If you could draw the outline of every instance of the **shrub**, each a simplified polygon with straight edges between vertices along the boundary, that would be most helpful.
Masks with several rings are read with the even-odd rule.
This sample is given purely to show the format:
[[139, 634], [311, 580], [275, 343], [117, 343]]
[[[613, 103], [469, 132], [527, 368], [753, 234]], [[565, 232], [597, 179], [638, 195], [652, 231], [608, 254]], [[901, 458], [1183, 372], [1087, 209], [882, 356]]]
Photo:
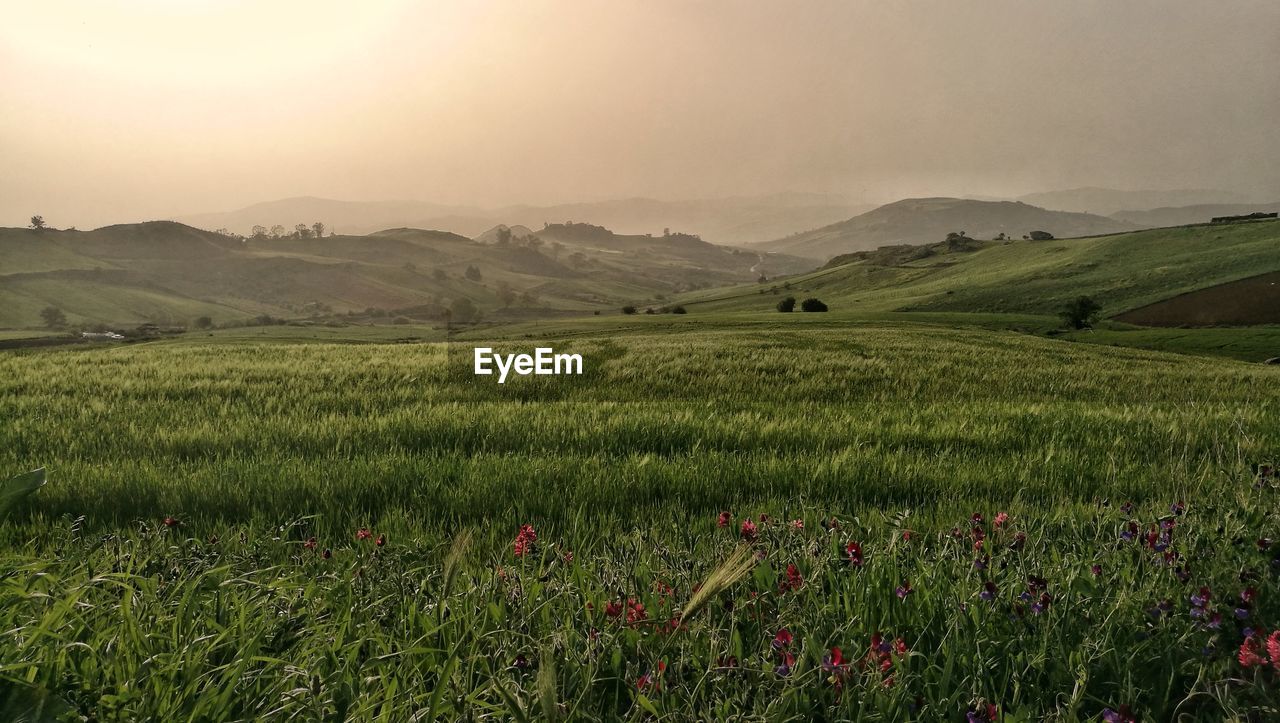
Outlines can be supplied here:
[[208, 329], [213, 326], [213, 322], [210, 316], [199, 316], [193, 322], [193, 326], [198, 329]]
[[807, 298], [801, 304], [801, 309], [805, 312], [825, 312], [829, 310], [826, 304], [815, 298]]
[[1080, 296], [1065, 307], [1059, 314], [1067, 326], [1074, 329], [1091, 328], [1093, 322], [1097, 320], [1101, 310], [1101, 306], [1089, 296]]
[[777, 303], [776, 307], [778, 312], [788, 313], [792, 312], [796, 304], [796, 299], [792, 296], [788, 296]]
[[682, 306], [675, 306], [671, 311], [671, 313], [678, 314], [685, 314], [687, 313], [686, 309]]
[[622, 313], [626, 315], [633, 315], [637, 313], [636, 307], [632, 305], [628, 305], [621, 308]]

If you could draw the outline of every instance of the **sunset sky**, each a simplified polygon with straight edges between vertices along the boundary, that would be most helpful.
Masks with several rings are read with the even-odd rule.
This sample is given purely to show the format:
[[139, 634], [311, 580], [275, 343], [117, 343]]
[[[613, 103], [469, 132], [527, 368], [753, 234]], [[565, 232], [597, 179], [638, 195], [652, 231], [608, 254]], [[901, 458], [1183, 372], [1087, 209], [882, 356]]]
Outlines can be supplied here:
[[0, 0], [0, 225], [23, 225], [36, 212], [58, 226], [93, 225], [227, 209], [288, 196], [311, 195], [354, 200], [407, 199], [466, 204], [552, 203], [635, 196], [675, 199], [808, 190], [875, 202], [910, 195], [1017, 195], [1034, 191], [1089, 185], [1125, 188], [1220, 188], [1262, 198], [1280, 198], [1280, 4], [1271, 0], [1044, 0], [759, 2], [530, 0], [500, 2], [273, 0]]

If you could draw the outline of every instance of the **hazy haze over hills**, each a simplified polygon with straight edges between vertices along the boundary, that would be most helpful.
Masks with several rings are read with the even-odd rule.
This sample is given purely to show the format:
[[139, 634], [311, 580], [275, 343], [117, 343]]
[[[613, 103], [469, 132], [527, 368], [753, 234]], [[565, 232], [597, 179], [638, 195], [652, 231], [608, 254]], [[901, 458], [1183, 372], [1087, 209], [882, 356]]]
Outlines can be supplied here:
[[1016, 199], [1029, 204], [1049, 209], [1106, 215], [1129, 210], [1141, 210], [1195, 205], [1244, 203], [1253, 199], [1251, 195], [1208, 189], [1140, 190], [1124, 190], [1087, 187], [1073, 189], [1026, 194]]

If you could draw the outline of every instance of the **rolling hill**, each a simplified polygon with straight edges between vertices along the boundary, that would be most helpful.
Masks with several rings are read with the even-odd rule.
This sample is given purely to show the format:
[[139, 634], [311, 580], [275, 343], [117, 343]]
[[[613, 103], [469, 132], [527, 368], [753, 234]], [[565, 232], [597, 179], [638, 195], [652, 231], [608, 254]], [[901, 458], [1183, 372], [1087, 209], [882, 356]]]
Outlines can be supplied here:
[[1251, 204], [1210, 204], [1156, 208], [1147, 210], [1123, 211], [1111, 214], [1112, 218], [1144, 227], [1152, 228], [1185, 225], [1209, 222], [1212, 218], [1223, 216], [1245, 215], [1255, 212], [1273, 212], [1280, 211], [1280, 201], [1271, 203]]
[[990, 201], [950, 198], [920, 198], [897, 201], [838, 223], [772, 241], [759, 247], [799, 256], [826, 259], [842, 254], [889, 245], [933, 243], [945, 239], [948, 233], [963, 231], [972, 239], [989, 239], [1002, 234], [1018, 239], [1032, 231], [1044, 231], [1059, 237], [1074, 237], [1131, 230], [1137, 227], [1122, 221], [1086, 214], [1052, 211], [1019, 202]]
[[[680, 301], [693, 313], [706, 310], [769, 310], [781, 295], [820, 297], [835, 311], [933, 311], [1055, 315], [1068, 300], [1088, 294], [1101, 303], [1105, 316], [1112, 317], [1186, 294], [1280, 271], [1280, 221], [1261, 222], [1146, 230], [1095, 237], [1038, 241], [980, 242], [960, 251], [943, 244], [855, 253], [834, 259], [826, 268], [764, 287], [757, 284], [686, 295]], [[1183, 318], [1164, 312], [1159, 321], [1166, 325], [1231, 323], [1232, 319], [1252, 318], [1262, 324], [1273, 295], [1254, 293], [1247, 283], [1229, 306], [1215, 295], [1206, 296], [1220, 305]]]
[[521, 225], [536, 229], [547, 223], [584, 222], [605, 226], [624, 234], [659, 234], [668, 228], [694, 232], [710, 242], [737, 245], [769, 240], [798, 229], [818, 227], [866, 210], [867, 206], [839, 197], [821, 194], [783, 193], [762, 196], [674, 201], [639, 198], [542, 206], [518, 205], [492, 209], [411, 201], [354, 202], [310, 197], [299, 197], [261, 203], [233, 211], [182, 216], [175, 220], [197, 227], [212, 230], [223, 228], [248, 236], [253, 225], [271, 226], [279, 223], [290, 229], [297, 223], [321, 221], [344, 234], [365, 234], [392, 227], [406, 227], [442, 229], [473, 237], [500, 224]]
[[690, 236], [653, 237], [616, 235], [607, 229], [577, 225], [555, 227], [547, 237], [506, 243], [483, 243], [454, 233], [406, 228], [384, 230], [365, 236], [241, 239], [172, 222], [151, 222], [106, 227], [88, 232], [0, 228], [0, 329], [39, 326], [41, 310], [50, 305], [64, 310], [72, 324], [187, 324], [204, 315], [217, 322], [237, 322], [263, 315], [286, 318], [362, 312], [432, 319], [450, 303], [465, 297], [490, 317], [578, 314], [695, 289], [756, 279], [762, 273], [792, 273], [813, 267], [808, 261], [709, 244]]
[[1091, 187], [1026, 194], [1016, 199], [1025, 203], [1050, 209], [1110, 216], [1129, 209], [1151, 209], [1193, 205], [1246, 203], [1251, 200], [1239, 194], [1220, 190], [1204, 189], [1152, 190], [1125, 190]]

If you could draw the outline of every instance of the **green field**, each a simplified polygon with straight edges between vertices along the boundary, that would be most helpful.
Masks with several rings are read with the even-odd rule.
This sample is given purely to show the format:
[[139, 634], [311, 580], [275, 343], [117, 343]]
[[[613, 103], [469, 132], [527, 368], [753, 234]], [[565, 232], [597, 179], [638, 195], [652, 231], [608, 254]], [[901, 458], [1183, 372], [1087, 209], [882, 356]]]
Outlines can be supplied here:
[[[0, 527], [8, 574], [0, 579], [1, 672], [15, 698], [43, 695], [99, 720], [543, 718], [584, 719], [957, 719], [995, 704], [1005, 720], [1094, 718], [1129, 705], [1145, 719], [1260, 719], [1277, 711], [1274, 675], [1236, 660], [1247, 626], [1266, 633], [1280, 623], [1274, 553], [1254, 541], [1279, 536], [1274, 483], [1252, 484], [1280, 449], [1280, 369], [1228, 360], [1066, 342], [1003, 329], [1041, 317], [983, 317], [990, 328], [967, 326], [948, 314], [851, 319], [819, 314], [611, 317], [463, 331], [457, 343], [335, 343], [220, 333], [144, 344], [3, 353], [0, 368], [0, 476], [44, 465], [51, 481]], [[469, 374], [472, 345], [527, 350], [535, 343], [585, 355], [586, 376], [519, 378], [502, 385]], [[710, 574], [740, 544], [751, 548], [735, 577]], [[384, 329], [334, 331], [336, 340], [373, 342]], [[518, 558], [511, 543], [525, 523], [537, 538]], [[1214, 600], [1196, 612], [1186, 600], [1203, 585]], [[860, 543], [864, 564], [851, 563], [847, 543]], [[871, 648], [877, 632], [903, 645]], [[1132, 520], [1139, 539], [1121, 541]]]

